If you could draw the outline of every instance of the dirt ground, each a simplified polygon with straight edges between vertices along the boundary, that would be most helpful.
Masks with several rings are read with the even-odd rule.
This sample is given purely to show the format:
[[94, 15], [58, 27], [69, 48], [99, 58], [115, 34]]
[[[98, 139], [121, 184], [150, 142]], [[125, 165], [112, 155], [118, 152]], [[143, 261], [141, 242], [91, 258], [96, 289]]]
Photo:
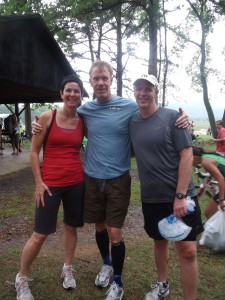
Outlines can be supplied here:
[[[32, 232], [33, 223], [22, 215], [18, 217], [0, 217], [0, 252], [4, 252], [11, 248], [18, 247], [22, 247]], [[19, 196], [22, 197], [28, 186], [34, 186], [33, 176], [30, 167], [20, 170], [0, 177], [0, 210], [6, 201], [10, 201], [11, 197]], [[129, 207], [129, 211], [125, 222], [124, 231], [125, 240], [127, 237], [144, 234], [143, 223], [143, 219], [141, 210], [141, 206], [133, 205]], [[95, 233], [93, 225], [85, 224], [86, 225], [78, 230], [78, 243], [77, 247], [81, 249], [86, 248], [96, 247], [94, 233]], [[52, 251], [57, 247], [58, 251], [62, 246], [63, 225], [59, 224], [56, 233], [49, 236], [47, 241], [43, 247], [43, 251]], [[136, 172], [132, 172], [131, 175], [133, 180], [137, 180], [138, 177]]]

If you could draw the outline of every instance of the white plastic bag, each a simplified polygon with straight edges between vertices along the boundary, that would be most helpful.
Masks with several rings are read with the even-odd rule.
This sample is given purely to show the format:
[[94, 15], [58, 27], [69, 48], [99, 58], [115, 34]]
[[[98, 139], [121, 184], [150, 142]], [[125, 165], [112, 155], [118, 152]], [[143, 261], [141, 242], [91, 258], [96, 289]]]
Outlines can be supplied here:
[[176, 241], [180, 241], [187, 237], [187, 236], [190, 232], [192, 228], [186, 225], [181, 219], [177, 218], [173, 215], [173, 214], [165, 218], [158, 222], [158, 228], [161, 236], [168, 240]]
[[204, 245], [210, 248], [215, 251], [218, 251], [225, 250], [225, 212], [223, 212], [220, 208], [212, 217], [207, 220], [204, 227], [204, 231], [201, 236], [199, 243], [200, 245]]
[[[184, 223], [182, 219], [178, 218], [177, 218], [172, 214], [158, 222], [158, 226], [159, 232], [161, 236], [168, 240], [176, 241], [180, 241], [186, 238], [190, 232], [192, 228]], [[194, 212], [195, 203], [188, 195], [187, 200], [187, 209], [188, 213], [190, 213]]]

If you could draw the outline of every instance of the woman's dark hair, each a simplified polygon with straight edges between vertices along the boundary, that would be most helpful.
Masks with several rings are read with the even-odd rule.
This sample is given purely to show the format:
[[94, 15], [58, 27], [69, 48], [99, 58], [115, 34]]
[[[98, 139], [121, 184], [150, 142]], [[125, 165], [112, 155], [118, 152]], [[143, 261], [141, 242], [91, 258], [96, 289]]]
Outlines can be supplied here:
[[202, 149], [204, 148], [197, 147], [193, 147], [193, 154], [194, 156], [198, 156], [200, 157], [204, 154], [213, 154], [218, 156], [222, 156], [221, 155], [215, 152], [206, 152]]
[[193, 155], [196, 156], [201, 156], [205, 153], [203, 149], [204, 148], [194, 147], [193, 148]]
[[71, 75], [69, 75], [63, 78], [63, 80], [62, 80], [60, 88], [61, 92], [63, 92], [65, 85], [70, 82], [74, 82], [78, 84], [80, 88], [81, 92], [81, 97], [83, 97], [84, 91], [83, 83], [79, 77], [77, 75], [73, 74]]

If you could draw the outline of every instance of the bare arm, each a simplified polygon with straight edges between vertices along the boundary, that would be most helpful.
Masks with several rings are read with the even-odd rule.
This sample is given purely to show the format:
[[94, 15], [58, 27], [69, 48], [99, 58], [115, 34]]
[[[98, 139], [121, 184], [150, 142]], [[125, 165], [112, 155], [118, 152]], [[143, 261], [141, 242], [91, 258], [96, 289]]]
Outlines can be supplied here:
[[[180, 192], [184, 194], [186, 194], [190, 180], [191, 176], [193, 159], [193, 152], [192, 147], [188, 147], [181, 150], [179, 152], [180, 159], [178, 173], [178, 180], [177, 185], [176, 192]], [[174, 215], [177, 217], [182, 217], [186, 215], [187, 213], [187, 206], [186, 199], [182, 199], [182, 200], [175, 198], [174, 205]]]
[[225, 137], [220, 137], [222, 138], [214, 138], [216, 139], [212, 138], [212, 141], [217, 142], [221, 142], [225, 141]]
[[[218, 181], [219, 191], [219, 199], [224, 199], [225, 197], [225, 181], [223, 176], [218, 168], [217, 163], [213, 160], [209, 158], [204, 158], [202, 161], [202, 165], [206, 171], [208, 171], [213, 177], [215, 179]], [[220, 204], [221, 209], [224, 209], [225, 205], [224, 201], [223, 203], [222, 201]]]
[[47, 112], [42, 114], [38, 122], [42, 125], [43, 129], [40, 134], [36, 135], [33, 136], [32, 141], [30, 152], [30, 160], [31, 166], [35, 180], [36, 187], [35, 190], [35, 200], [37, 207], [39, 207], [41, 203], [43, 207], [44, 205], [44, 192], [47, 191], [51, 196], [51, 194], [48, 188], [44, 183], [41, 176], [39, 155], [41, 150], [45, 135], [47, 131], [49, 125], [51, 121], [51, 112]]

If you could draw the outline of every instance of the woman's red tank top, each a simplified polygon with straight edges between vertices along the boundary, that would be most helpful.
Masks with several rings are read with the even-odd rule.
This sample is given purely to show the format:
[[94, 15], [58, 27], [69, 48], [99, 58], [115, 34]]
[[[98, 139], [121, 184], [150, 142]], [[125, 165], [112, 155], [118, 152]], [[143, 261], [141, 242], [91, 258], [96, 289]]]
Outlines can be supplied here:
[[42, 179], [44, 183], [48, 186], [57, 187], [67, 186], [79, 183], [84, 181], [83, 168], [80, 156], [80, 150], [83, 138], [83, 123], [80, 118], [76, 129], [72, 130], [61, 129], [56, 123], [56, 119], [55, 117], [52, 126], [48, 136], [47, 142], [45, 148], [41, 172]]

